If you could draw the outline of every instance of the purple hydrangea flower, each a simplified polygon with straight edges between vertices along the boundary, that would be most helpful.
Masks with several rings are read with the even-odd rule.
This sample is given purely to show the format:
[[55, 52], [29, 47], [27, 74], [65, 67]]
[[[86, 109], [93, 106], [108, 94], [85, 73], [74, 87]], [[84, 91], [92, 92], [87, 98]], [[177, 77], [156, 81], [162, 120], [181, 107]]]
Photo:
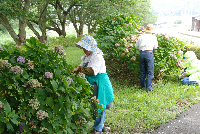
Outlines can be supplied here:
[[45, 72], [44, 77], [44, 78], [48, 78], [52, 79], [53, 77], [53, 73], [47, 72]]
[[144, 27], [141, 27], [141, 29], [144, 29]]
[[21, 56], [20, 55], [17, 59], [17, 62], [25, 63], [25, 58], [24, 58]]

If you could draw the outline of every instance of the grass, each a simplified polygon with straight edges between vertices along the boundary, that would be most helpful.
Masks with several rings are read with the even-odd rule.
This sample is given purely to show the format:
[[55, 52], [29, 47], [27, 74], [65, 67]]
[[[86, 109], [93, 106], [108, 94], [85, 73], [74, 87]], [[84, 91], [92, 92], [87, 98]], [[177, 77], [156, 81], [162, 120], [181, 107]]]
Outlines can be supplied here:
[[[111, 128], [112, 133], [140, 133], [151, 132], [155, 129], [161, 124], [167, 122], [172, 119], [176, 118], [176, 116], [195, 103], [199, 100], [200, 91], [200, 87], [196, 86], [192, 86], [182, 85], [175, 74], [170, 76], [167, 76], [163, 83], [152, 85], [155, 91], [151, 92], [147, 92], [141, 89], [136, 85], [127, 85], [126, 80], [122, 83], [118, 81], [114, 78], [110, 78], [113, 88], [115, 96], [113, 103], [114, 107], [108, 110], [107, 109], [107, 114], [105, 124], [105, 126]], [[75, 47], [66, 47], [67, 59], [68, 63], [75, 67], [80, 64], [81, 60], [80, 59], [83, 54], [82, 50]]]
[[[115, 79], [117, 78], [110, 78], [113, 87], [115, 98], [113, 102], [114, 107], [106, 111], [106, 115], [107, 113], [105, 124], [106, 127], [110, 127], [112, 133], [142, 133], [151, 132], [155, 129], [161, 124], [167, 122], [172, 119], [176, 118], [178, 114], [179, 114], [189, 107], [195, 103], [199, 101], [200, 91], [200, 87], [183, 85], [182, 85], [175, 74], [170, 76], [166, 76], [161, 84], [154, 84], [153, 87], [156, 90], [152, 92], [147, 92], [141, 89], [136, 85], [127, 84], [127, 80], [124, 80], [123, 83]], [[79, 40], [70, 35], [67, 39], [59, 38], [53, 38], [48, 41], [51, 47], [55, 45], [59, 45], [60, 44], [65, 46], [64, 47], [66, 54], [66, 61], [74, 67], [79, 66], [81, 62], [81, 58], [84, 54], [82, 49], [75, 47], [75, 43]], [[69, 45], [63, 45], [68, 43], [65, 42], [69, 42]]]
[[113, 79], [111, 81], [113, 86], [115, 97], [114, 103], [114, 107], [109, 110], [107, 110], [106, 125], [107, 126], [111, 127], [113, 132], [121, 132], [128, 133], [132, 132], [137, 133], [147, 132], [151, 132], [155, 129], [161, 124], [175, 118], [179, 114], [187, 108], [198, 101], [198, 97], [200, 94], [200, 88], [196, 86], [191, 86], [181, 85], [179, 82], [169, 81], [165, 83], [153, 86], [153, 88], [156, 90], [152, 92], [147, 92], [143, 90], [136, 86], [136, 87], [118, 83]]
[[74, 67], [76, 67], [80, 65], [81, 63], [81, 58], [84, 54], [83, 50], [74, 46], [70, 47], [67, 47], [65, 50], [66, 54], [66, 58], [67, 62], [73, 66]]

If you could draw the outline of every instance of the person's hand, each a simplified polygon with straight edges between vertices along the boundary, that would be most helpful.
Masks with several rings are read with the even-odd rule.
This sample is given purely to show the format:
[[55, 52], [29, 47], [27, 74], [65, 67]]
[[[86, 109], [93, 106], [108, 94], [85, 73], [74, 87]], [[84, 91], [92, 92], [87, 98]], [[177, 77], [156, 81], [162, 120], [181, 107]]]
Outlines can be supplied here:
[[73, 73], [77, 71], [78, 71], [79, 67], [75, 68], [74, 67]]
[[71, 71], [70, 69], [68, 70], [72, 73], [76, 72], [79, 68], [78, 66], [76, 69], [75, 67], [73, 71]]

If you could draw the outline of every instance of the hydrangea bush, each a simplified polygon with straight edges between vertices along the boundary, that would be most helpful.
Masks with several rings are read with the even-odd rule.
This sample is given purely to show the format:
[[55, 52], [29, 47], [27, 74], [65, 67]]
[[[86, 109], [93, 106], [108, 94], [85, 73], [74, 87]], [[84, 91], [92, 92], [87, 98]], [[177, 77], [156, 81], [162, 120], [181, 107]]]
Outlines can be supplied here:
[[[140, 19], [132, 15], [129, 16], [125, 15], [118, 15], [114, 16], [110, 16], [98, 22], [99, 25], [98, 29], [94, 30], [96, 35], [94, 36], [97, 41], [99, 46], [103, 51], [105, 55], [105, 58], [107, 65], [108, 74], [115, 77], [117, 75], [123, 78], [127, 78], [132, 81], [136, 82], [137, 84], [139, 77], [140, 73], [139, 62], [139, 56], [140, 52], [135, 48], [135, 44], [139, 36], [141, 36], [144, 32], [144, 28], [141, 24]], [[179, 68], [174, 64], [182, 58], [181, 54], [178, 54], [179, 51], [183, 50], [185, 42], [181, 40], [174, 37], [170, 37], [169, 35], [157, 34], [159, 47], [157, 51], [154, 52], [155, 58], [155, 76], [160, 79], [162, 78], [162, 74], [165, 73], [167, 74], [176, 72]], [[175, 55], [175, 59], [174, 57], [169, 55]]]
[[185, 40], [174, 37], [166, 34], [159, 33], [157, 34], [156, 34], [158, 41], [158, 48], [154, 53], [154, 59], [155, 61], [154, 66], [155, 74], [155, 78], [160, 79], [161, 79], [163, 74], [175, 74], [180, 71], [179, 65], [178, 67], [177, 64], [178, 63], [183, 59], [183, 54], [184, 48], [187, 43]]
[[92, 109], [90, 94], [90, 85], [82, 75], [75, 75], [70, 72], [69, 69], [73, 70], [72, 66], [68, 64], [63, 56], [65, 56], [64, 49], [60, 46], [55, 46], [55, 51], [48, 50], [48, 44], [42, 44], [37, 40], [35, 38], [31, 37], [24, 46], [20, 49], [13, 46], [5, 46], [1, 47], [0, 56], [0, 128], [0, 133], [14, 133], [19, 132], [32, 134], [33, 133], [87, 133], [91, 119], [90, 109]]

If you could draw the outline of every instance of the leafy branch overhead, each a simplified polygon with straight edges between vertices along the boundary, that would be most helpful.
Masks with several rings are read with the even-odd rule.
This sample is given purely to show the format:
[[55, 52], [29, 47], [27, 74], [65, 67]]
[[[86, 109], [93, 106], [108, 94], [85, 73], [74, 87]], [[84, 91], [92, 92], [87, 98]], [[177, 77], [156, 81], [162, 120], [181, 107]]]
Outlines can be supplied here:
[[[3, 26], [9, 33], [16, 43], [19, 45], [26, 42], [26, 31], [25, 29], [27, 25], [33, 32], [40, 41], [44, 43], [47, 39], [47, 30], [52, 30], [56, 32], [60, 36], [66, 37], [66, 26], [72, 23], [77, 33], [77, 36], [83, 35], [83, 27], [87, 24], [88, 33], [92, 33], [94, 29], [98, 26], [98, 20], [102, 19], [110, 15], [116, 15], [116, 13], [125, 14], [133, 14], [139, 17], [142, 17], [144, 24], [150, 23], [154, 23], [156, 20], [156, 18], [150, 10], [150, 1], [140, 1], [128, 0], [130, 1], [124, 0], [67, 0], [48, 0], [44, 1], [38, 0], [27, 0], [21, 1], [3, 0], [0, 4], [0, 22]], [[15, 32], [16, 28], [12, 25], [11, 20], [18, 21], [17, 26], [18, 31], [19, 29], [19, 34]]]

